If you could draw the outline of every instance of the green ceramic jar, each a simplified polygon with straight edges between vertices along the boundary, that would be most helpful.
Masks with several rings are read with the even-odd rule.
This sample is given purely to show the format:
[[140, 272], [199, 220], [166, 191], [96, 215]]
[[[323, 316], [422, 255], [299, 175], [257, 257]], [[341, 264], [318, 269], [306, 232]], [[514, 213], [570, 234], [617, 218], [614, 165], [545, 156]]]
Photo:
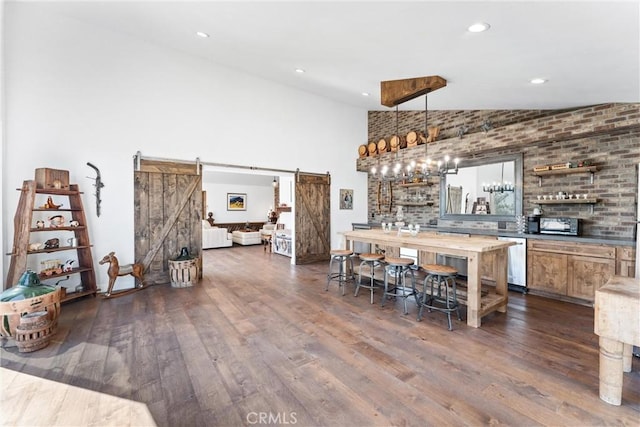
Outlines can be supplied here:
[[23, 300], [40, 296], [53, 292], [54, 292], [58, 289], [54, 286], [48, 285], [41, 283], [37, 274], [31, 270], [26, 270], [20, 278], [17, 284], [1, 293], [0, 294], [0, 302], [6, 302]]

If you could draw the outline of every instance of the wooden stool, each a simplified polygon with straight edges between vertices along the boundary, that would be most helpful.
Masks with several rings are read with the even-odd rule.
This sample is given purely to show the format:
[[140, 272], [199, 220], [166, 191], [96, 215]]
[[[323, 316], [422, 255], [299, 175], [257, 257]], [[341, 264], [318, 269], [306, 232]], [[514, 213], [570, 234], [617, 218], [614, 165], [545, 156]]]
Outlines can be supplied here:
[[[381, 303], [383, 307], [387, 296], [395, 297], [399, 297], [403, 299], [404, 309], [404, 314], [408, 314], [407, 304], [406, 299], [412, 295], [416, 298], [416, 302], [419, 303], [415, 287], [415, 276], [412, 268], [410, 267], [414, 264], [414, 260], [410, 258], [385, 257], [384, 262], [388, 265], [385, 267], [384, 280], [384, 291]], [[406, 274], [410, 272], [411, 278], [411, 289], [407, 293]], [[390, 289], [389, 287], [388, 278], [389, 274], [394, 276], [394, 287]], [[399, 289], [403, 294], [398, 294]]]
[[[384, 259], [384, 254], [369, 253], [359, 254], [359, 256], [362, 261], [359, 268], [359, 276], [354, 295], [357, 297], [359, 288], [362, 287], [370, 289], [371, 304], [373, 304], [374, 297], [375, 280], [374, 273], [375, 267], [380, 265], [380, 261]], [[362, 275], [362, 270], [366, 264], [370, 267], [370, 281], [369, 285], [364, 285], [361, 283]]]
[[15, 339], [19, 352], [32, 352], [44, 348], [49, 344], [51, 336], [53, 332], [53, 326], [46, 311], [39, 311], [26, 314], [20, 318], [20, 322], [16, 329], [16, 334]]
[[447, 265], [433, 264], [420, 265], [427, 275], [424, 281], [422, 298], [419, 304], [420, 308], [417, 317], [417, 321], [421, 321], [423, 310], [425, 307], [430, 311], [435, 310], [443, 312], [447, 314], [448, 322], [448, 329], [452, 330], [451, 312], [456, 311], [459, 320], [461, 320], [457, 298], [455, 278], [457, 274], [457, 270], [453, 267]]
[[[354, 253], [350, 250], [335, 249], [330, 251], [331, 257], [329, 268], [329, 272], [327, 275], [327, 284], [325, 290], [328, 292], [330, 281], [334, 280], [338, 280], [339, 288], [342, 288], [342, 294], [344, 297], [345, 291], [345, 282], [350, 279], [354, 279], [352, 276], [348, 276], [348, 272], [346, 271], [345, 266], [347, 259], [350, 263], [350, 272], [353, 272], [353, 261], [351, 257]], [[339, 268], [337, 273], [333, 273], [333, 264], [335, 260], [339, 263]]]

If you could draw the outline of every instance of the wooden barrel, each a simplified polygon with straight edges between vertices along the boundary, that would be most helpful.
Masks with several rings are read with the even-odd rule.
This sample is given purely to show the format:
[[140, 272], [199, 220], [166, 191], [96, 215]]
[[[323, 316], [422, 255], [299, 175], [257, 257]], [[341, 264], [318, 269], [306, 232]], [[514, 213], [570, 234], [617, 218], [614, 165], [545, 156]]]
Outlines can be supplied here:
[[383, 153], [389, 151], [389, 145], [385, 139], [383, 138], [377, 142], [377, 149], [378, 153]]
[[368, 145], [368, 150], [369, 156], [372, 156], [377, 154], [377, 146], [376, 142], [370, 142]]
[[404, 137], [397, 135], [392, 135], [390, 138], [390, 151], [397, 151], [400, 149], [406, 148], [406, 140]]
[[198, 282], [198, 258], [187, 260], [169, 260], [170, 278], [172, 287], [179, 288], [189, 287]]
[[360, 158], [368, 156], [368, 149], [366, 144], [363, 144], [358, 147], [358, 153]]
[[20, 318], [20, 322], [16, 329], [15, 339], [19, 352], [32, 352], [44, 348], [49, 344], [51, 336], [53, 332], [53, 326], [46, 311], [39, 311], [26, 314]]
[[411, 131], [407, 133], [406, 138], [407, 145], [408, 147], [412, 147], [418, 145], [418, 136], [417, 132], [413, 131]]

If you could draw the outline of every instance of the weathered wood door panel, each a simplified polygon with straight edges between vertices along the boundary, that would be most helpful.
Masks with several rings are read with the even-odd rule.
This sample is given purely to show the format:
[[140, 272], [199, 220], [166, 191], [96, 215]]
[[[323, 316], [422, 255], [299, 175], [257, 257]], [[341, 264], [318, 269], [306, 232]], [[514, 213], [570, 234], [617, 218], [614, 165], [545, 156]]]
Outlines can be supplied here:
[[[197, 164], [141, 160], [139, 169], [134, 173], [134, 217], [135, 239], [135, 260], [145, 265], [145, 278], [149, 284], [169, 283], [168, 260], [177, 256], [182, 247], [187, 247], [191, 255], [199, 257], [201, 265], [202, 229], [201, 223], [202, 201], [202, 183]], [[202, 274], [202, 269], [200, 264], [200, 274]]]
[[330, 259], [330, 175], [307, 174], [297, 171], [295, 182], [295, 264], [305, 264]]

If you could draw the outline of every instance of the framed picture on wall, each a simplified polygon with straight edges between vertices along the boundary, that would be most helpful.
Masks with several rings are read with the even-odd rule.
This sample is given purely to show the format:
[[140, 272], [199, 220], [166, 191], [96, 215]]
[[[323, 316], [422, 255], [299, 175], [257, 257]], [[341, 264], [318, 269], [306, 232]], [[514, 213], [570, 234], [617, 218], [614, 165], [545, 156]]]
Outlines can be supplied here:
[[349, 210], [353, 209], [353, 190], [351, 189], [340, 189], [340, 209], [349, 209]]
[[227, 211], [246, 211], [247, 196], [246, 193], [227, 193]]

